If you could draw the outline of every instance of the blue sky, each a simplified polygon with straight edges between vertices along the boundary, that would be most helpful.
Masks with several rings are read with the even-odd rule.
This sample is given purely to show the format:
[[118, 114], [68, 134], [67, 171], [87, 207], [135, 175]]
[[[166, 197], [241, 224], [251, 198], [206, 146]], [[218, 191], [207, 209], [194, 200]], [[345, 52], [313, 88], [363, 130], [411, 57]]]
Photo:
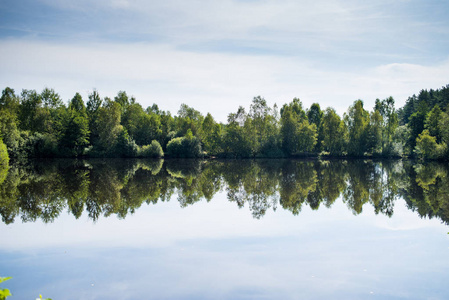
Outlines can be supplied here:
[[57, 0], [18, 1], [2, 0], [0, 4], [0, 88], [9, 86], [19, 91], [23, 88], [41, 90], [47, 86], [55, 89], [66, 101], [79, 91], [87, 100], [87, 94], [95, 88], [104, 96], [113, 97], [121, 89], [134, 96], [145, 107], [154, 103], [175, 114], [182, 102], [205, 113], [210, 112], [220, 121], [225, 121], [228, 113], [236, 111], [240, 104], [248, 108], [253, 96], [262, 95], [272, 106], [275, 102], [280, 106], [296, 97], [301, 99], [306, 108], [316, 101], [323, 107], [332, 106], [341, 114], [358, 98], [364, 100], [366, 108], [371, 109], [376, 98], [394, 97], [398, 108], [403, 105], [407, 97], [424, 88], [438, 88], [449, 83], [449, 5], [446, 1], [318, 1], [274, 1], [240, 0], [206, 1], [80, 0], [67, 1]]

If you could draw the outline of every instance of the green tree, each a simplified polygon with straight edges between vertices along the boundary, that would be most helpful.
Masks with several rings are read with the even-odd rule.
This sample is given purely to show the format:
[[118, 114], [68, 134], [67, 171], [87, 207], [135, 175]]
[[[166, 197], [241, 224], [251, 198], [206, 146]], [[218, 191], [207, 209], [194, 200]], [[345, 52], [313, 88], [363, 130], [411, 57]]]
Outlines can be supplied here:
[[276, 104], [273, 108], [268, 107], [266, 100], [259, 96], [253, 98], [248, 117], [245, 124], [246, 134], [249, 135], [252, 142], [253, 151], [255, 155], [263, 157], [275, 157], [282, 156], [279, 143], [279, 130], [277, 113], [277, 108]]
[[449, 158], [449, 112], [442, 112], [440, 116], [440, 119], [438, 124], [441, 134], [442, 139], [442, 143], [445, 145], [446, 151], [446, 158]]
[[19, 113], [20, 99], [15, 93], [14, 89], [7, 87], [2, 91], [2, 95], [0, 99], [0, 109], [4, 109], [9, 111], [13, 114], [17, 114]]
[[153, 106], [147, 108], [146, 111], [148, 115], [154, 114], [158, 116], [160, 121], [160, 136], [158, 140], [164, 150], [166, 148], [166, 144], [177, 134], [173, 131], [177, 129], [175, 129], [175, 121], [170, 112], [168, 111], [164, 111], [160, 110], [156, 104], [151, 105]]
[[281, 111], [281, 127], [280, 132], [283, 151], [288, 155], [294, 155], [307, 153], [312, 151], [317, 141], [317, 128], [314, 123], [310, 124], [307, 120], [304, 110], [302, 110], [302, 105], [299, 100], [295, 98], [290, 104], [284, 105]]
[[[398, 112], [400, 113], [401, 125], [408, 124], [412, 115], [413, 114], [421, 111], [424, 105], [429, 109], [437, 105], [441, 108], [446, 108], [449, 104], [449, 84], [440, 89], [434, 90], [421, 90], [418, 96], [414, 95], [408, 98], [403, 108], [399, 109]], [[420, 133], [420, 131], [415, 137]]]
[[38, 110], [42, 116], [41, 119], [42, 119], [41, 123], [43, 123], [43, 128], [40, 132], [49, 134], [51, 139], [57, 140], [61, 133], [62, 129], [62, 119], [65, 113], [66, 109], [59, 95], [52, 89], [46, 88], [41, 92], [41, 96], [43, 107], [38, 109]]
[[63, 155], [76, 156], [83, 154], [85, 148], [89, 143], [89, 124], [87, 116], [86, 108], [80, 94], [77, 92], [70, 102], [64, 122], [64, 126], [62, 136], [60, 142], [60, 146], [63, 150]]
[[315, 148], [315, 152], [320, 152], [323, 148], [324, 131], [323, 126], [323, 121], [324, 113], [321, 109], [319, 104], [317, 103], [313, 103], [310, 108], [307, 112], [307, 117], [310, 125], [311, 124], [315, 124], [317, 129], [317, 142]]
[[[57, 144], [57, 137], [59, 137], [62, 127], [61, 123], [64, 112], [63, 106], [58, 94], [51, 89], [45, 88], [40, 95], [35, 90], [23, 90], [19, 105], [19, 97], [15, 96], [12, 89], [4, 90], [1, 110], [3, 110], [0, 116], [0, 129], [4, 132], [3, 137], [12, 158], [27, 155], [34, 156], [46, 152], [46, 156], [54, 155]], [[22, 130], [19, 129], [19, 123]]]
[[247, 133], [250, 134], [250, 138], [252, 142], [253, 153], [256, 154], [261, 152], [261, 148], [266, 142], [268, 138], [268, 122], [270, 114], [270, 109], [267, 105], [266, 100], [260, 96], [256, 96], [258, 97], [254, 97], [251, 105], [247, 120], [246, 119], [245, 126], [248, 128]]
[[382, 140], [383, 122], [383, 118], [379, 111], [376, 110], [370, 114], [370, 120], [367, 128], [366, 147], [367, 152], [371, 154], [380, 154], [382, 151], [382, 144], [383, 146]]
[[3, 142], [1, 138], [0, 139], [0, 168], [3, 168], [9, 165], [9, 157], [6, 146]]
[[117, 140], [115, 141], [113, 153], [111, 153], [115, 156], [122, 157], [137, 157], [139, 148], [138, 147], [134, 140], [130, 137], [126, 129], [122, 126], [121, 126], [118, 133]]
[[97, 113], [101, 106], [103, 101], [100, 96], [98, 91], [94, 89], [88, 96], [89, 99], [86, 105], [86, 110], [89, 117], [95, 115], [95, 113]]
[[142, 121], [140, 125], [137, 129], [138, 129], [135, 136], [135, 139], [138, 144], [149, 144], [153, 140], [157, 140], [162, 142], [164, 141], [163, 130], [163, 126], [161, 122], [161, 117], [154, 113], [147, 113], [142, 115]]
[[99, 138], [99, 133], [100, 129], [96, 126], [98, 126], [98, 117], [101, 106], [103, 101], [100, 96], [98, 92], [99, 91], [93, 90], [93, 92], [88, 95], [89, 100], [88, 101], [86, 105], [86, 110], [89, 121], [89, 127], [90, 135], [89, 139], [91, 144], [95, 146], [98, 142]]
[[20, 111], [20, 99], [15, 93], [13, 89], [7, 87], [2, 91], [2, 95], [0, 98], [0, 139], [2, 139], [6, 146], [7, 150], [11, 156], [11, 157], [15, 157], [19, 156], [20, 144], [22, 144], [22, 140], [18, 126], [18, 115]]
[[57, 136], [61, 128], [60, 118], [64, 107], [58, 94], [52, 89], [45, 88], [40, 95], [34, 90], [22, 90], [21, 103], [19, 113], [19, 123], [21, 129], [33, 133], [37, 132], [51, 134]]
[[295, 98], [288, 104], [284, 104], [280, 111], [281, 117], [281, 119], [284, 113], [287, 109], [291, 110], [292, 112], [296, 114], [297, 118], [301, 120], [307, 119], [307, 117], [302, 105], [302, 103], [299, 98]]
[[297, 146], [299, 141], [297, 139], [297, 121], [295, 120], [296, 114], [289, 109], [283, 111], [281, 119], [281, 129], [280, 131], [282, 143], [282, 149], [286, 154], [291, 156], [297, 152]]
[[23, 139], [20, 131], [17, 125], [18, 121], [17, 116], [12, 112], [7, 109], [0, 108], [0, 138], [2, 138], [11, 156], [12, 157], [16, 157], [20, 156], [21, 148], [23, 145]]
[[[312, 127], [308, 127], [307, 117], [305, 112], [302, 107], [302, 103], [298, 98], [294, 98], [292, 102], [283, 106], [281, 110], [281, 126], [280, 131], [282, 150], [288, 155], [294, 155], [306, 152], [311, 140], [316, 142], [316, 126]], [[306, 138], [306, 141], [301, 141], [302, 138]], [[310, 138], [305, 135], [312, 134]]]
[[317, 142], [317, 129], [315, 124], [310, 124], [305, 120], [300, 123], [299, 124], [297, 130], [297, 134], [296, 132], [298, 138], [297, 153], [307, 153], [312, 152]]
[[339, 115], [335, 111], [335, 109], [331, 108], [327, 108], [323, 117], [323, 146], [324, 150], [328, 152], [332, 155], [341, 155], [345, 149], [346, 139], [346, 128], [344, 123], [341, 119]]
[[22, 130], [38, 131], [38, 120], [35, 118], [39, 115], [38, 111], [42, 104], [42, 99], [40, 95], [34, 90], [26, 90], [22, 90], [19, 117], [19, 123]]
[[435, 105], [431, 111], [427, 114], [424, 126], [424, 128], [428, 130], [430, 135], [435, 137], [437, 143], [441, 143], [442, 137], [442, 136], [439, 124], [439, 120], [441, 119], [441, 115], [442, 111], [438, 105]]
[[421, 158], [428, 159], [435, 159], [441, 156], [442, 148], [443, 147], [436, 142], [436, 137], [430, 135], [429, 131], [426, 129], [420, 134], [418, 136], [416, 140], [416, 146], [414, 151], [417, 156]]
[[375, 111], [379, 111], [379, 112], [382, 117], [383, 122], [382, 127], [382, 153], [385, 155], [389, 155], [393, 154], [394, 148], [393, 142], [394, 133], [398, 125], [398, 115], [395, 110], [394, 104], [396, 103], [391, 96], [381, 101], [376, 98]]
[[225, 128], [224, 139], [224, 151], [226, 156], [233, 157], [240, 157], [242, 158], [253, 157], [255, 153], [252, 151], [254, 150], [252, 138], [255, 136], [247, 133], [248, 130], [251, 130], [251, 123], [247, 123], [248, 117], [244, 108], [240, 106], [236, 113], [232, 113], [228, 115], [228, 123]]
[[424, 101], [420, 101], [422, 102], [419, 102], [417, 110], [411, 115], [409, 119], [408, 126], [410, 129], [410, 139], [408, 142], [410, 149], [414, 149], [416, 144], [416, 139], [421, 132], [425, 129], [424, 126], [428, 111], [428, 106], [426, 102]]
[[[134, 138], [138, 135], [138, 131], [141, 123], [142, 123], [143, 117], [145, 113], [141, 105], [137, 103], [130, 105], [128, 105], [127, 109], [122, 115], [121, 119], [121, 123], [126, 129], [130, 136]], [[144, 143], [139, 143], [141, 141], [136, 141], [141, 145], [144, 144], [148, 144], [148, 142], [142, 141]]]
[[367, 130], [369, 122], [369, 114], [363, 107], [363, 100], [357, 100], [349, 109], [347, 114], [345, 114], [345, 120], [348, 130], [348, 145], [347, 149], [349, 154], [355, 156], [363, 156], [367, 149]]
[[119, 104], [120, 104], [121, 112], [122, 113], [124, 113], [130, 104], [134, 104], [136, 99], [133, 97], [129, 97], [125, 91], [119, 91], [116, 97], [114, 97], [114, 101]]
[[121, 118], [121, 107], [119, 103], [112, 101], [108, 98], [105, 98], [103, 105], [98, 111], [98, 118], [96, 124], [96, 128], [98, 128], [98, 141], [93, 145], [96, 153], [103, 155], [112, 152], [118, 137], [119, 133], [123, 130], [123, 126], [120, 124]]
[[56, 109], [64, 105], [59, 94], [54, 91], [54, 89], [44, 88], [40, 95], [43, 103], [44, 107], [50, 109]]
[[202, 126], [201, 126], [204, 118], [201, 113], [193, 108], [185, 104], [181, 104], [180, 108], [178, 111], [178, 115], [175, 119], [175, 129], [179, 136], [183, 136], [187, 134], [189, 129], [193, 135], [201, 139], [202, 135], [201, 130]]
[[208, 154], [215, 155], [219, 154], [221, 152], [222, 138], [221, 125], [215, 122], [215, 121], [210, 113], [208, 113], [203, 121], [202, 126], [203, 140], [204, 149]]
[[81, 95], [78, 93], [76, 93], [74, 97], [71, 100], [68, 108], [73, 111], [82, 114], [87, 114], [85, 105]]
[[135, 103], [129, 105], [127, 109], [122, 116], [122, 124], [127, 130], [131, 138], [135, 140], [138, 145], [145, 145], [149, 144], [153, 140], [162, 140], [161, 136], [162, 134], [161, 124], [159, 115], [153, 112], [145, 112], [140, 104]]
[[402, 125], [397, 127], [393, 135], [393, 141], [391, 155], [400, 156], [404, 155], [408, 155], [411, 153], [411, 149], [408, 147], [409, 143], [410, 135], [410, 128], [406, 125]]

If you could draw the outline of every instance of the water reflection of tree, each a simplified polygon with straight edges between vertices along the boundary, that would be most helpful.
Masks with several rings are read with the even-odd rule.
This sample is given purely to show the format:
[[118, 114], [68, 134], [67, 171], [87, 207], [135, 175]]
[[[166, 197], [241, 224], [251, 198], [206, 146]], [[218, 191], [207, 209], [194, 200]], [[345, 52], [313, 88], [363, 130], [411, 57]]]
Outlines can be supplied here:
[[25, 167], [13, 166], [4, 172], [0, 186], [0, 213], [5, 224], [12, 223], [18, 216], [24, 222], [31, 222], [40, 219], [45, 222], [51, 222], [66, 209], [76, 218], [80, 218], [85, 210], [89, 219], [96, 220], [101, 216], [117, 215], [120, 219], [132, 214], [144, 204], [154, 204], [176, 198], [182, 208], [203, 200], [210, 201], [219, 191], [224, 191], [229, 201], [236, 203], [238, 207], [248, 207], [254, 218], [261, 218], [270, 209], [276, 210], [278, 205], [296, 215], [300, 212], [304, 204], [309, 205], [311, 209], [318, 209], [322, 205], [330, 208], [340, 196], [354, 214], [359, 214], [367, 203], [371, 204], [375, 212], [392, 216], [396, 198], [403, 197], [408, 206], [422, 217], [437, 217], [449, 224], [449, 181], [447, 165], [435, 163], [414, 166], [410, 161], [368, 161], [352, 160], [348, 161], [334, 160], [325, 161], [313, 160], [243, 160], [221, 161], [175, 160], [105, 160], [58, 160], [33, 162]]
[[167, 187], [160, 172], [162, 165], [162, 161], [126, 160], [126, 167], [123, 167], [123, 160], [107, 160], [99, 162], [94, 162], [90, 176], [91, 183], [89, 187], [89, 196], [86, 200], [86, 209], [89, 213], [89, 217], [95, 220], [102, 214], [106, 216], [114, 214], [121, 218], [125, 218], [128, 214], [132, 214], [141, 206], [143, 202], [153, 203], [160, 199], [165, 200], [166, 192]]
[[346, 186], [345, 169], [347, 162], [338, 160], [338, 161], [333, 160], [331, 161], [324, 161], [315, 164], [315, 168], [317, 179], [317, 185], [315, 191], [309, 192], [308, 201], [312, 209], [318, 209], [321, 202], [327, 207], [329, 208], [341, 194]]
[[236, 202], [239, 208], [243, 207], [247, 203], [254, 217], [259, 218], [265, 214], [267, 210], [271, 208], [275, 209], [278, 201], [277, 192], [278, 181], [280, 170], [279, 165], [273, 165], [272, 161], [263, 160], [258, 162], [251, 160], [225, 162], [221, 163], [221, 171], [226, 187], [227, 196], [230, 202]]
[[383, 161], [375, 164], [375, 166], [370, 194], [370, 202], [374, 207], [376, 214], [381, 213], [390, 217], [393, 215], [394, 204], [398, 196], [398, 189], [401, 179], [404, 177], [402, 165], [402, 161]]
[[186, 207], [204, 199], [211, 200], [214, 194], [220, 190], [221, 186], [220, 174], [215, 170], [213, 165], [208, 165], [207, 161], [191, 160], [172, 160], [167, 161], [166, 168], [167, 172], [170, 176], [171, 190], [176, 190], [178, 195], [178, 200], [181, 206], [182, 207]]
[[45, 172], [43, 173], [31, 173], [20, 186], [17, 202], [21, 210], [21, 217], [23, 222], [35, 221], [39, 218], [46, 222], [50, 222], [60, 215], [65, 207], [65, 200], [62, 196], [63, 191], [61, 183], [62, 177], [58, 176], [53, 176], [53, 172]]
[[13, 168], [9, 169], [4, 168], [1, 172], [2, 172], [2, 182], [0, 185], [0, 213], [2, 217], [2, 221], [6, 224], [13, 223], [16, 216], [19, 215], [20, 209], [17, 200], [19, 195], [19, 191], [18, 187], [21, 181], [21, 177], [17, 168]]
[[436, 217], [440, 218], [445, 224], [449, 224], [449, 181], [448, 177], [449, 171], [449, 166], [446, 164], [441, 164], [433, 162], [425, 165], [418, 164], [418, 165], [407, 164], [406, 169], [410, 175], [408, 179], [407, 186], [401, 190], [402, 197], [406, 200], [409, 209], [417, 212], [421, 218], [426, 217], [430, 219]]
[[[314, 166], [317, 162], [305, 161], [300, 161], [287, 161], [282, 165], [279, 191], [280, 197], [280, 203], [283, 208], [289, 210], [296, 215], [301, 211], [302, 204], [306, 201], [309, 196], [309, 194], [315, 192], [317, 187], [317, 173]], [[314, 201], [314, 205], [318, 206], [317, 202], [321, 202], [321, 199]]]
[[343, 193], [343, 200], [352, 211], [355, 214], [361, 214], [363, 205], [369, 201], [369, 191], [371, 184], [371, 175], [372, 177], [375, 170], [372, 162], [358, 161], [350, 161], [347, 166], [346, 170], [347, 176], [347, 185]]

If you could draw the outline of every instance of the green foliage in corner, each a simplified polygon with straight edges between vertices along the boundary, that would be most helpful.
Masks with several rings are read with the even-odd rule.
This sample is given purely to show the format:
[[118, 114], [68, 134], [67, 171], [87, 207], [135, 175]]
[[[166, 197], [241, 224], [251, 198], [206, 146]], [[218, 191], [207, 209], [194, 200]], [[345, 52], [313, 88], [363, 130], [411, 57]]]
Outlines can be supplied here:
[[[7, 297], [12, 295], [8, 289], [0, 289], [0, 300], [5, 300]], [[10, 279], [12, 278], [10, 277], [0, 277], [0, 283], [1, 283]]]

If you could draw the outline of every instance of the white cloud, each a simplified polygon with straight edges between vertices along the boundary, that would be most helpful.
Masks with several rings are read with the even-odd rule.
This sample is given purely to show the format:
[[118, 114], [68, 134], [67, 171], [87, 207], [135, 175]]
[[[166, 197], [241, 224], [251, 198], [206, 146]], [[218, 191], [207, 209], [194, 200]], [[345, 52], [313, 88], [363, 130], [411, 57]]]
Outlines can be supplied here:
[[391, 64], [357, 70], [347, 71], [321, 68], [306, 60], [295, 57], [254, 56], [216, 53], [195, 53], [177, 50], [171, 46], [142, 43], [129, 44], [97, 43], [80, 45], [70, 44], [60, 44], [26, 40], [11, 40], [0, 43], [1, 68], [0, 81], [5, 87], [10, 86], [18, 91], [23, 88], [40, 90], [46, 86], [53, 87], [66, 101], [79, 91], [85, 100], [89, 90], [96, 88], [102, 96], [115, 96], [118, 90], [124, 90], [137, 97], [137, 101], [145, 107], [156, 102], [161, 108], [176, 113], [181, 103], [185, 103], [205, 113], [209, 112], [220, 121], [225, 121], [227, 114], [236, 110], [241, 105], [248, 107], [253, 97], [259, 95], [265, 97], [271, 105], [276, 102], [280, 106], [296, 97], [300, 97], [306, 108], [316, 101], [323, 107], [332, 106], [341, 114], [358, 98], [365, 100], [367, 109], [371, 109], [376, 98], [384, 98], [391, 95], [396, 99], [397, 107], [402, 106], [407, 97], [425, 88], [438, 88], [446, 84], [449, 77], [449, 59], [435, 67], [409, 64]]
[[364, 6], [346, 1], [333, 0], [329, 1], [312, 1], [308, 0], [298, 1], [289, 0], [285, 1], [235, 1], [231, 0], [217, 1], [196, 0], [192, 1], [173, 0], [161, 1], [129, 0], [100, 0], [95, 2], [84, 0], [71, 1], [51, 0], [42, 0], [48, 5], [60, 9], [77, 12], [86, 12], [90, 10], [103, 12], [105, 20], [112, 18], [111, 14], [114, 10], [130, 12], [133, 18], [123, 25], [133, 29], [133, 34], [139, 33], [154, 33], [161, 34], [179, 43], [199, 40], [248, 39], [294, 43], [305, 40], [318, 39], [323, 40], [323, 36], [330, 40], [351, 40], [363, 38], [362, 34], [371, 34], [382, 28], [391, 32], [397, 30], [397, 26], [393, 26], [385, 20], [394, 21], [394, 18], [389, 18], [379, 9], [381, 2], [376, 5]]

